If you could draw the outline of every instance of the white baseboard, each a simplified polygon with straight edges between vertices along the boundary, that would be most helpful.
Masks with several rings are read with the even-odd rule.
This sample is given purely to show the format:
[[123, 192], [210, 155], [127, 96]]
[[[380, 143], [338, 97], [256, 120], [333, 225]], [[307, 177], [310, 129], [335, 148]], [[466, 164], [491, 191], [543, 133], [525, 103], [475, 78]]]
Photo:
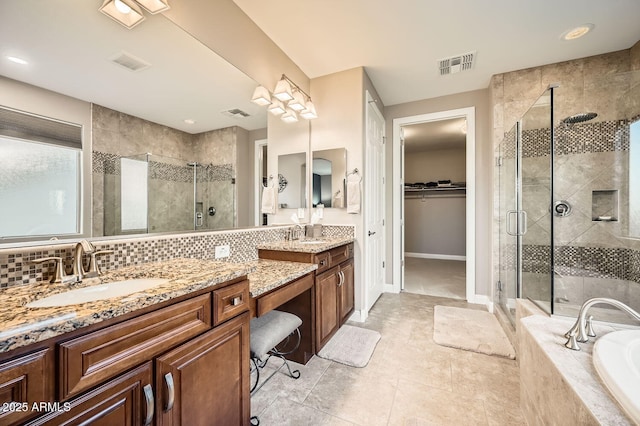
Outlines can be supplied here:
[[383, 285], [383, 292], [388, 293], [393, 293], [398, 294], [400, 291], [400, 289], [398, 285], [397, 287], [390, 283], [387, 283]]
[[449, 260], [462, 261], [466, 261], [466, 256], [453, 255], [435, 254], [421, 253], [405, 252], [404, 255], [405, 257], [420, 258], [426, 259]]
[[369, 315], [364, 315], [364, 319], [363, 316], [363, 311], [359, 310], [355, 310], [352, 314], [348, 319], [348, 321], [361, 322], [363, 322], [367, 319], [365, 318]]
[[482, 295], [476, 295], [478, 294], [474, 295], [472, 299], [468, 300], [468, 303], [479, 304], [485, 305], [490, 313], [493, 313], [494, 309], [494, 305], [493, 301], [488, 297], [490, 296]]

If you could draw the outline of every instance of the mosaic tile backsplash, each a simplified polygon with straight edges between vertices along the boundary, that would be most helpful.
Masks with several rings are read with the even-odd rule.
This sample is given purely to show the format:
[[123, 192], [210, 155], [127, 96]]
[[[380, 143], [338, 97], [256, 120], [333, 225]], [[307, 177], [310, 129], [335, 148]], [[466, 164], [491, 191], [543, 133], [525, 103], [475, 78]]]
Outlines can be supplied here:
[[[92, 241], [98, 250], [113, 250], [112, 254], [104, 255], [99, 258], [99, 266], [103, 271], [121, 268], [127, 266], [178, 258], [214, 259], [215, 245], [230, 245], [231, 253], [230, 257], [222, 260], [236, 263], [257, 260], [257, 245], [284, 239], [286, 227], [269, 227], [240, 230], [221, 231], [113, 240]], [[48, 256], [62, 257], [69, 270], [73, 259], [73, 244], [53, 248], [49, 246], [44, 249], [36, 247], [0, 251], [0, 288], [51, 280], [53, 264], [30, 264], [32, 260]], [[324, 225], [323, 236], [332, 237], [355, 237], [355, 228], [350, 225]]]

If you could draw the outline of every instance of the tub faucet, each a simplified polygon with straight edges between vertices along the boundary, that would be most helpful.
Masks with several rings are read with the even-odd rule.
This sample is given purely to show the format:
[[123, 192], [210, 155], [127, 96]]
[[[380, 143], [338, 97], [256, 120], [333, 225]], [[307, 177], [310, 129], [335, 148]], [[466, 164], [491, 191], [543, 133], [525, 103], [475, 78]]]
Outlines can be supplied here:
[[617, 300], [609, 298], [593, 298], [585, 301], [581, 308], [577, 319], [575, 323], [565, 335], [568, 339], [564, 346], [573, 350], [581, 350], [577, 342], [585, 343], [589, 341], [589, 337], [596, 337], [592, 324], [593, 316], [587, 317], [588, 310], [594, 305], [599, 304], [604, 304], [613, 306], [628, 314], [633, 318], [640, 321], [640, 314], [625, 304]]

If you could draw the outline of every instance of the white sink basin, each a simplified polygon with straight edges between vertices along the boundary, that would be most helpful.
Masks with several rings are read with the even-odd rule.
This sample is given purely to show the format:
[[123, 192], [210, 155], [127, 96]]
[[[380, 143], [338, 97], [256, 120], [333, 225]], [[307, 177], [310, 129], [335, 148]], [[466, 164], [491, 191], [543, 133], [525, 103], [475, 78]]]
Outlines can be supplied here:
[[299, 241], [300, 244], [321, 244], [325, 243], [325, 241], [311, 240], [302, 240], [304, 241]]
[[593, 349], [593, 358], [594, 366], [604, 383], [614, 397], [620, 404], [629, 416], [636, 422], [640, 423], [640, 399], [637, 394], [640, 387], [640, 330], [620, 330], [605, 335], [597, 339]]
[[46, 297], [41, 299], [30, 302], [26, 306], [32, 308], [55, 307], [72, 305], [124, 296], [130, 294], [142, 291], [167, 283], [169, 279], [148, 278], [143, 279], [134, 279], [102, 284], [76, 289]]

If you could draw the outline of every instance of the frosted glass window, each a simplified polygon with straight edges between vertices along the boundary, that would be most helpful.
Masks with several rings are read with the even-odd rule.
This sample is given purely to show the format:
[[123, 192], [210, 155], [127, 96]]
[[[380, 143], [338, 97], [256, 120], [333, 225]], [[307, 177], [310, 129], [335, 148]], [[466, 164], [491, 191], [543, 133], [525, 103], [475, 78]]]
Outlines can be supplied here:
[[629, 181], [629, 236], [640, 237], [640, 149], [640, 120], [636, 120], [630, 126]]
[[32, 142], [0, 136], [0, 238], [6, 238], [28, 236], [52, 236], [79, 233], [79, 223], [80, 206], [79, 199], [81, 150], [48, 144]]
[[144, 161], [122, 158], [121, 163], [121, 227], [122, 231], [138, 231], [147, 229], [147, 202], [148, 198], [147, 187], [147, 177], [148, 163]]

